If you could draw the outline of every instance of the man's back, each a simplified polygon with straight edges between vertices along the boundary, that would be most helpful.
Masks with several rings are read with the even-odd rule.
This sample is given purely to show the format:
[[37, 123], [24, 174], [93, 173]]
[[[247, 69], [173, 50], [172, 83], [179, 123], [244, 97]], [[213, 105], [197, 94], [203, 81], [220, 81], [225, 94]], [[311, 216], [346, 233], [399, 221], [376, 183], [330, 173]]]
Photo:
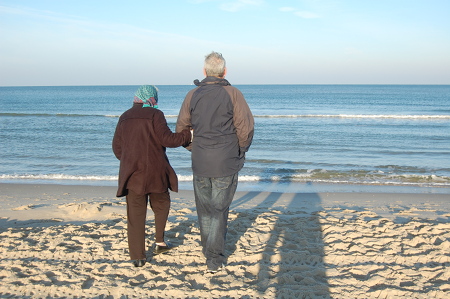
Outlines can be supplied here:
[[253, 117], [241, 92], [231, 85], [227, 80], [214, 77], [208, 77], [200, 82], [196, 81], [197, 88], [188, 93], [181, 109], [177, 126], [177, 131], [182, 129], [185, 120], [190, 119], [190, 124], [194, 130], [194, 139], [192, 145], [192, 167], [195, 175], [206, 177], [223, 177], [235, 174], [243, 167], [244, 163], [243, 147], [241, 147], [241, 143], [250, 145], [253, 134]]

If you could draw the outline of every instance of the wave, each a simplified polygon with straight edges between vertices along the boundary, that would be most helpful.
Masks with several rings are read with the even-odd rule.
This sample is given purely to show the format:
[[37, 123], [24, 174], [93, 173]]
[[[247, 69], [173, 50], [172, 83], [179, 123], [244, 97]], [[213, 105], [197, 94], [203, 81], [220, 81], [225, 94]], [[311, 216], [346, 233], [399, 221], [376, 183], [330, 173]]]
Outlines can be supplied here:
[[349, 118], [372, 119], [388, 119], [386, 118], [393, 119], [450, 119], [450, 115], [368, 115], [362, 114], [363, 115], [340, 114], [333, 115], [333, 114], [328, 115], [324, 114], [310, 114], [308, 115], [254, 115], [255, 118]]
[[[353, 174], [336, 173], [331, 175], [326, 173], [322, 176], [310, 173], [298, 174], [282, 176], [276, 176], [276, 175], [264, 177], [255, 175], [239, 175], [239, 182], [260, 183], [315, 183], [338, 184], [384, 185], [411, 186], [450, 187], [450, 177], [434, 175], [384, 175], [376, 174], [360, 176]], [[13, 181], [17, 180], [50, 181], [117, 181], [118, 177], [116, 176], [77, 175], [55, 174], [28, 174], [20, 175], [16, 174], [12, 175], [4, 174], [0, 176], [0, 180]], [[178, 175], [179, 182], [192, 182], [194, 176], [190, 175]]]
[[[255, 118], [342, 118], [375, 119], [412, 119], [419, 120], [423, 119], [428, 120], [446, 120], [450, 119], [450, 115], [380, 115], [358, 114], [353, 115], [349, 114], [298, 114], [300, 115], [295, 114], [291, 115], [254, 115]], [[25, 117], [31, 116], [42, 117], [108, 117], [117, 118], [121, 115], [107, 114], [89, 114], [55, 113], [0, 113], [0, 116]], [[179, 115], [165, 115], [166, 118], [177, 118]]]
[[92, 181], [113, 181], [119, 178], [116, 176], [106, 176], [84, 175], [77, 175], [55, 174], [29, 174], [19, 175], [13, 174], [15, 175], [2, 174], [4, 175], [0, 175], [0, 180], [69, 180]]
[[0, 116], [25, 117], [35, 116], [36, 117], [110, 117], [117, 118], [121, 116], [119, 115], [113, 115], [93, 114], [82, 114], [62, 113], [0, 113]]

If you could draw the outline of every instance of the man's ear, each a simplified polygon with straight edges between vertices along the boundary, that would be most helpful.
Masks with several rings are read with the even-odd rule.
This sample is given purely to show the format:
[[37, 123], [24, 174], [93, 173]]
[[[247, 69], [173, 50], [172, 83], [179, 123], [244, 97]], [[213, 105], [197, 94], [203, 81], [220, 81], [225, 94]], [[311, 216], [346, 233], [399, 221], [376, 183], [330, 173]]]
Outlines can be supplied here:
[[205, 77], [207, 76], [205, 68], [203, 68], [203, 73]]
[[225, 66], [224, 70], [223, 77], [225, 77], [227, 73], [227, 69]]

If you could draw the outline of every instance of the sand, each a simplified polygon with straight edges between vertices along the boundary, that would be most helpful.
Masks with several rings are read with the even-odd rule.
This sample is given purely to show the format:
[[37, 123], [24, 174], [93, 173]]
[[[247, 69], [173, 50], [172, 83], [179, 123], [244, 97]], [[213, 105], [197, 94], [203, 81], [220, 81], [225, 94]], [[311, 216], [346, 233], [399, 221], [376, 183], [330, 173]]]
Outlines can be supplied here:
[[129, 262], [126, 234], [126, 207], [123, 199], [115, 197], [115, 187], [14, 184], [0, 184], [0, 298], [404, 298], [450, 298], [450, 194], [384, 193], [287, 193], [238, 191], [231, 208], [226, 251], [229, 258], [225, 269], [215, 274], [205, 274], [205, 261], [199, 246], [200, 238], [192, 190], [172, 194], [172, 205], [165, 237], [177, 247], [167, 253], [152, 257], [150, 250], [154, 240], [153, 213], [148, 211], [148, 262], [143, 268], [136, 268]]

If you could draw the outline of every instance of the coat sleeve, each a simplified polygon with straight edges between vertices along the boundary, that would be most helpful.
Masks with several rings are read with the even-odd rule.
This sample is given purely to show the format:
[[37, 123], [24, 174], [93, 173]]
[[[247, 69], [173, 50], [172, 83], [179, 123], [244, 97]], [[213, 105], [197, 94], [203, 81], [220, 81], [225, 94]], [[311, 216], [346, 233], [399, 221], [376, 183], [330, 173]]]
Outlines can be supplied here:
[[114, 154], [119, 161], [121, 159], [122, 151], [122, 137], [120, 123], [120, 119], [117, 125], [113, 138], [112, 145], [112, 149]]
[[191, 140], [191, 134], [190, 130], [183, 130], [178, 133], [173, 133], [169, 127], [168, 128], [167, 122], [162, 112], [155, 114], [153, 126], [154, 126], [155, 133], [160, 142], [161, 146], [172, 148], [182, 146], [188, 146]]
[[228, 89], [228, 91], [232, 99], [233, 105], [233, 121], [236, 128], [239, 144], [240, 150], [242, 154], [248, 151], [252, 142], [254, 134], [254, 118], [250, 109], [243, 95], [237, 88], [232, 87]]

